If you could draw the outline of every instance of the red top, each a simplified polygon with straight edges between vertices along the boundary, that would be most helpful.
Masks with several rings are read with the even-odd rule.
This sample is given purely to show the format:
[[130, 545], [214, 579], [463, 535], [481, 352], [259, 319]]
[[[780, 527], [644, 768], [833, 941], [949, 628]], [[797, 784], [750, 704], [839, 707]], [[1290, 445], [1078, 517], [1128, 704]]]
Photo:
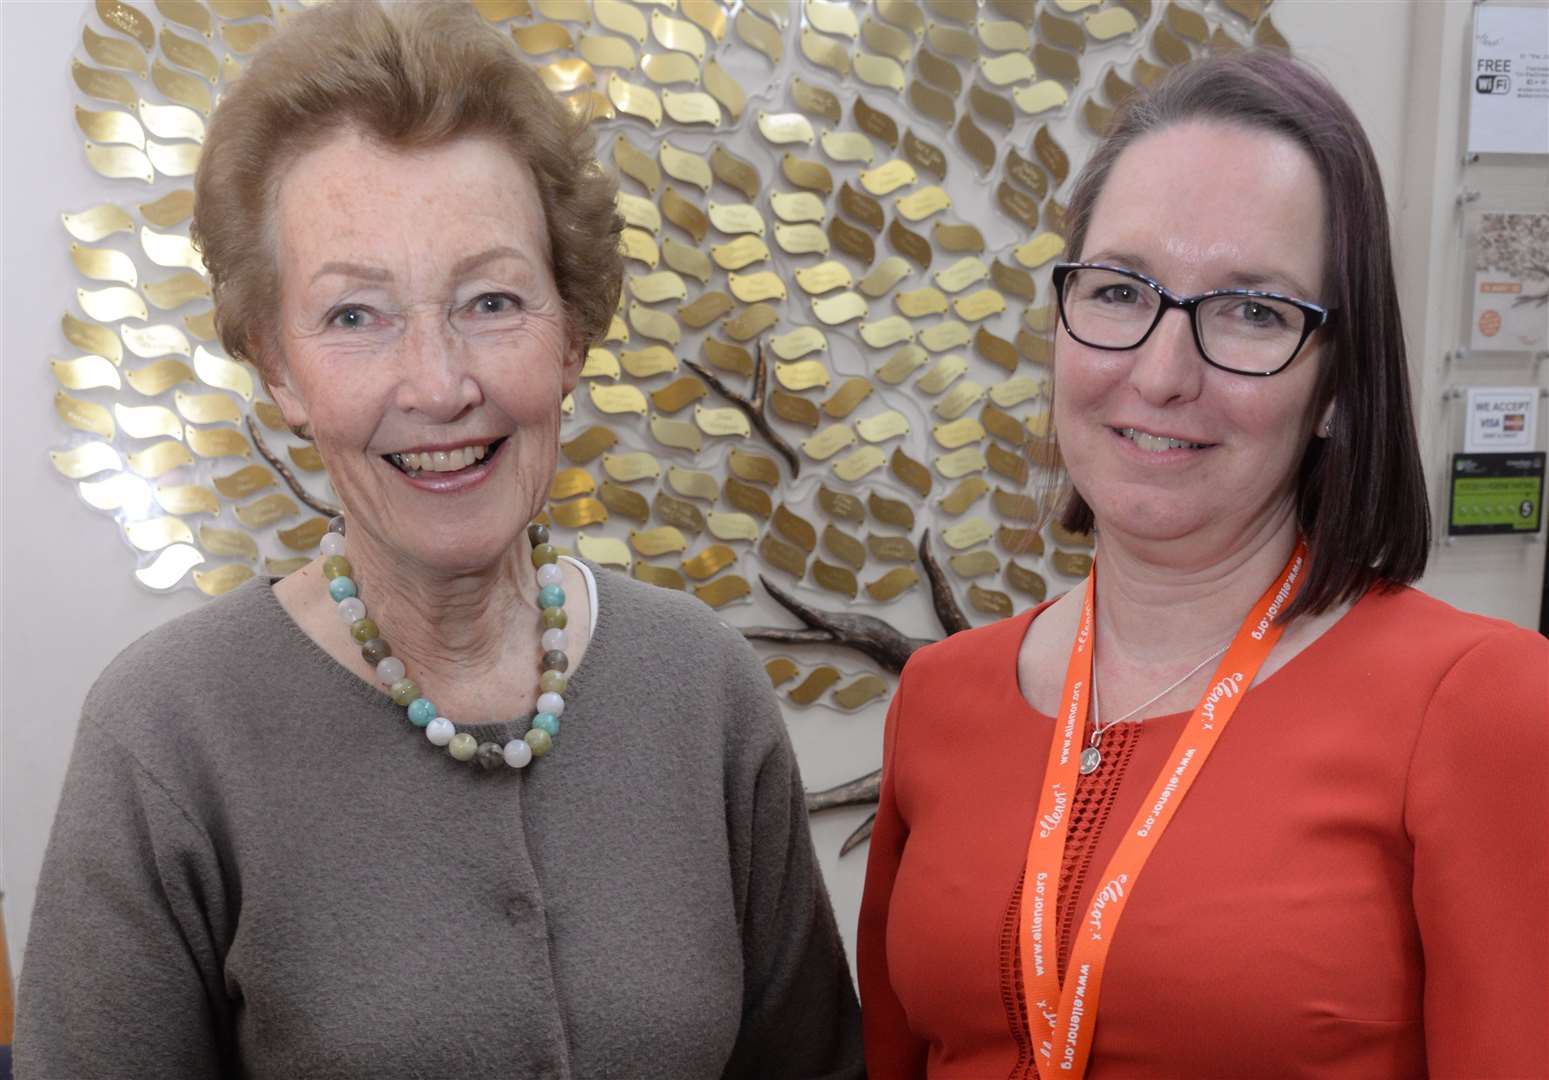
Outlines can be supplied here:
[[[1123, 1077], [1542, 1078], [1549, 1067], [1549, 641], [1507, 623], [1463, 613], [1411, 589], [1369, 594], [1320, 638], [1249, 693], [1139, 879], [1108, 959], [1088, 1076], [1093, 1080]], [[869, 1074], [874, 1080], [1020, 1080], [1037, 1076], [1022, 997], [1016, 932], [1021, 872], [1054, 722], [1025, 703], [1016, 676], [1016, 655], [1037, 609], [921, 649], [905, 669], [887, 721], [882, 785], [859, 922], [858, 961]], [[1103, 736], [1104, 766], [1078, 783], [1059, 893], [1059, 956], [1062, 978], [1076, 921], [1189, 714], [1118, 725]]]

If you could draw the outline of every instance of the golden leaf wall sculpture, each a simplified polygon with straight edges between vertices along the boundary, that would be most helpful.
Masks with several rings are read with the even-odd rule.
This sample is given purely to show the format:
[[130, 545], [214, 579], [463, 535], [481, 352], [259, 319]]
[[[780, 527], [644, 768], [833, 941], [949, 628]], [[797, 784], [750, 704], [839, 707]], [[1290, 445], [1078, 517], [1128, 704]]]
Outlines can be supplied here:
[[[599, 159], [619, 171], [627, 281], [611, 331], [587, 358], [580, 389], [565, 403], [560, 466], [547, 512], [561, 545], [664, 587], [688, 590], [738, 623], [791, 621], [754, 582], [760, 575], [812, 615], [795, 641], [822, 641], [811, 620], [836, 612], [950, 629], [998, 617], [1070, 586], [1090, 564], [1085, 538], [1033, 532], [1039, 440], [1048, 430], [1049, 266], [1065, 252], [1065, 202], [1076, 164], [1123, 97], [1204, 51], [1282, 42], [1264, 2], [1183, 3], [1178, 0], [742, 0], [472, 0], [476, 8], [597, 131]], [[75, 92], [58, 112], [81, 135], [82, 167], [98, 173], [102, 195], [94, 205], [63, 207], [61, 236], [81, 277], [75, 297], [60, 297], [58, 355], [46, 358], [59, 383], [54, 468], [122, 531], [136, 579], [154, 591], [189, 585], [215, 595], [258, 573], [285, 573], [311, 555], [335, 499], [314, 450], [288, 430], [251, 369], [226, 357], [215, 339], [205, 270], [187, 237], [192, 175], [213, 103], [295, 4], [278, 0], [93, 0], [69, 62]], [[829, 634], [827, 652], [766, 646], [772, 682], [793, 708], [859, 709], [888, 692], [892, 670], [885, 656], [860, 667], [843, 634]]]

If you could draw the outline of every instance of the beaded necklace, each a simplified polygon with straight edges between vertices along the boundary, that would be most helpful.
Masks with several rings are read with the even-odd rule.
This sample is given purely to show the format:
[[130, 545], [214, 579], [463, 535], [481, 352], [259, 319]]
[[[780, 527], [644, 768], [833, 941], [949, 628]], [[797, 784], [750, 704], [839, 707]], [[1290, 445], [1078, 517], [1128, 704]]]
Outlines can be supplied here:
[[528, 525], [528, 533], [539, 589], [542, 654], [537, 705], [525, 735], [502, 744], [491, 741], [480, 743], [471, 734], [457, 731], [455, 725], [442, 715], [408, 675], [403, 661], [395, 656], [361, 601], [351, 565], [345, 555], [345, 523], [343, 517], [334, 517], [319, 545], [324, 555], [323, 572], [341, 620], [347, 624], [363, 655], [396, 704], [405, 707], [410, 723], [424, 730], [427, 739], [459, 762], [472, 761], [489, 771], [503, 764], [518, 770], [548, 753], [559, 730], [559, 718], [564, 712], [568, 665], [565, 602], [556, 550], [549, 542], [548, 528], [539, 524]]

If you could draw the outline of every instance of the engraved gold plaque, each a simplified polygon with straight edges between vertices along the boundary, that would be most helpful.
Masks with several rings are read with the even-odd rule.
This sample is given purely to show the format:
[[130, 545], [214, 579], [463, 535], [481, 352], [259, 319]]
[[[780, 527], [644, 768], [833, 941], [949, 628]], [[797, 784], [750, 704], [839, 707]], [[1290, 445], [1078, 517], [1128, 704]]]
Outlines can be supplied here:
[[1026, 27], [1021, 22], [993, 20], [980, 18], [975, 23], [975, 29], [979, 39], [985, 47], [997, 52], [1007, 53], [1012, 52], [1024, 54], [1030, 49], [1032, 43]]
[[944, 179], [946, 174], [946, 158], [940, 149], [929, 143], [919, 139], [910, 130], [904, 134], [903, 145], [906, 158], [918, 168], [930, 173], [940, 179]]
[[824, 550], [852, 569], [859, 570], [863, 567], [866, 556], [865, 546], [860, 541], [832, 525], [826, 525], [821, 538]]
[[250, 453], [250, 448], [244, 436], [237, 430], [230, 428], [200, 428], [189, 426], [186, 430], [186, 439], [189, 446], [197, 456], [211, 458], [232, 456], [247, 457]]
[[792, 80], [790, 87], [792, 99], [800, 111], [809, 115], [828, 120], [830, 125], [839, 125], [842, 115], [838, 97], [825, 88], [806, 82], [798, 77]]
[[1002, 408], [1011, 408], [1029, 399], [1038, 397], [1045, 390], [1046, 380], [1020, 375], [1007, 380], [991, 390], [989, 395], [993, 403]]
[[959, 27], [936, 23], [930, 23], [925, 37], [930, 48], [943, 55], [972, 62], [977, 60], [979, 53], [978, 43], [970, 32]]
[[694, 412], [695, 423], [705, 434], [715, 437], [736, 435], [742, 437], [751, 437], [751, 429], [747, 414], [737, 407], [708, 408], [696, 405]]
[[799, 37], [800, 48], [804, 57], [812, 63], [835, 72], [842, 78], [849, 74], [850, 66], [849, 56], [843, 43], [818, 33], [809, 28], [803, 27]]
[[823, 412], [832, 419], [844, 419], [853, 411], [855, 407], [871, 393], [871, 385], [865, 378], [851, 377], [823, 404]]
[[714, 177], [730, 187], [740, 192], [749, 199], [756, 198], [762, 187], [760, 176], [752, 164], [734, 154], [718, 143], [712, 147], [709, 159], [710, 166]]
[[995, 289], [983, 289], [953, 301], [953, 310], [958, 317], [968, 322], [978, 321], [1006, 310], [1005, 298]]
[[608, 512], [643, 524], [649, 518], [650, 506], [644, 496], [634, 491], [610, 480], [603, 482], [598, 491], [598, 497]]
[[875, 372], [877, 376], [889, 385], [896, 385], [901, 382], [926, 361], [927, 355], [923, 349], [917, 345], [911, 344], [903, 347], [893, 353]]
[[1085, 30], [1097, 41], [1106, 41], [1132, 33], [1138, 29], [1138, 24], [1133, 14], [1122, 7], [1111, 7], [1102, 11], [1084, 15]]
[[931, 395], [939, 394], [964, 374], [968, 367], [964, 358], [954, 353], [941, 358], [923, 375], [915, 382], [915, 389]]
[[630, 530], [629, 541], [632, 547], [640, 554], [647, 557], [657, 557], [686, 550], [687, 540], [679, 529], [669, 525], [643, 530]]
[[243, 24], [226, 24], [221, 27], [222, 38], [229, 49], [240, 56], [254, 53], [274, 32], [274, 26], [269, 23], [245, 23]]
[[[777, 537], [771, 533], [766, 533], [758, 545], [758, 553], [761, 559], [770, 565], [799, 579], [804, 576], [806, 567], [805, 553], [799, 548]], [[808, 703], [837, 678], [837, 672], [830, 668], [820, 668], [820, 672], [825, 670], [833, 673], [833, 678], [811, 690], [818, 673], [814, 673], [797, 691], [792, 692], [793, 700], [804, 691], [810, 691], [810, 697], [804, 700], [798, 699], [802, 703]]]
[[629, 350], [621, 351], [619, 358], [621, 366], [631, 376], [640, 380], [674, 372], [678, 369], [678, 362], [671, 350], [661, 346], [649, 346], [640, 350]]
[[869, 164], [875, 156], [874, 148], [869, 138], [860, 132], [848, 131], [844, 132], [825, 130], [819, 140], [823, 150], [831, 159], [839, 162], [850, 163], [859, 162]]
[[[273, 486], [276, 482], [273, 474], [263, 466], [254, 464], [243, 467], [228, 475], [214, 478], [213, 483], [221, 495], [229, 499], [242, 499]], [[237, 553], [227, 551], [215, 551], [214, 554], [225, 556]], [[161, 444], [170, 446], [175, 444]]]
[[997, 543], [1010, 554], [1029, 554], [1040, 557], [1044, 551], [1043, 539], [1036, 529], [1027, 528], [1023, 529], [1003, 526], [997, 529], [996, 535]]
[[788, 181], [797, 186], [820, 192], [826, 195], [833, 191], [832, 177], [827, 167], [820, 163], [796, 157], [787, 152], [781, 159], [782, 173]]
[[[193, 464], [194, 457], [183, 443], [169, 440], [154, 445], [142, 451], [127, 455], [126, 459], [131, 470], [145, 478], [154, 479], [174, 469]], [[218, 479], [215, 486], [221, 487]]]
[[[174, 103], [193, 109], [208, 118], [213, 105], [209, 85], [196, 77], [167, 67], [157, 60], [152, 63], [151, 74], [152, 84]], [[131, 107], [135, 105], [137, 98], [132, 96], [125, 104]]]
[[613, 144], [613, 160], [623, 174], [633, 179], [654, 196], [661, 183], [661, 173], [656, 161], [629, 141], [626, 135], [621, 133]]
[[702, 31], [691, 22], [670, 17], [659, 11], [652, 11], [650, 18], [652, 35], [665, 48], [688, 54], [698, 61], [704, 61], [707, 46]]
[[746, 579], [732, 573], [706, 585], [696, 587], [693, 591], [695, 596], [704, 603], [713, 608], [718, 608], [734, 600], [748, 596], [751, 592], [751, 587]]
[[206, 270], [202, 259], [189, 238], [178, 234], [160, 233], [143, 226], [140, 231], [140, 245], [151, 261], [166, 267], [184, 267], [202, 273]]
[[1055, 234], [1046, 232], [1038, 235], [1013, 249], [1013, 256], [1025, 267], [1032, 269], [1042, 265], [1054, 258], [1065, 250], [1065, 243], [1063, 238]]
[[170, 409], [156, 405], [133, 407], [115, 403], [113, 412], [118, 424], [130, 438], [147, 439], [161, 437], [180, 439], [184, 437], [184, 429], [177, 417]]
[[633, 559], [627, 546], [623, 541], [613, 537], [590, 536], [581, 531], [576, 538], [576, 548], [583, 558], [600, 565], [610, 565], [627, 569], [631, 566]]
[[662, 92], [663, 106], [668, 116], [676, 123], [684, 125], [701, 124], [719, 126], [722, 121], [719, 105], [711, 95], [703, 92], [676, 92], [665, 88]]
[[947, 310], [948, 303], [944, 293], [933, 287], [926, 287], [894, 295], [894, 301], [901, 314], [911, 319], [941, 313]]
[[985, 458], [989, 468], [1020, 486], [1025, 485], [1030, 471], [1028, 459], [1020, 454], [1012, 452], [992, 443], [986, 449]]
[[731, 235], [742, 234], [751, 234], [762, 237], [765, 232], [765, 224], [757, 208], [750, 204], [720, 204], [712, 199], [708, 205], [708, 215], [711, 222], [718, 231]]
[[242, 413], [233, 399], [223, 394], [206, 394], [192, 395], [179, 391], [173, 396], [177, 411], [185, 419], [193, 423], [205, 424], [214, 423], [226, 423], [239, 424], [242, 420]]
[[69, 342], [84, 351], [104, 357], [116, 365], [122, 362], [122, 344], [116, 335], [106, 327], [84, 322], [67, 313], [61, 320], [62, 333]]
[[686, 590], [686, 584], [678, 571], [668, 567], [661, 567], [642, 562], [636, 562], [632, 568], [633, 575], [638, 579], [659, 588], [666, 588], [682, 591]]
[[1015, 114], [1009, 101], [975, 84], [969, 91], [970, 105], [975, 114], [985, 121], [1010, 130], [1015, 121]]
[[154, 168], [163, 175], [178, 177], [192, 175], [196, 170], [201, 149], [198, 145], [185, 143], [172, 145], [162, 144], [150, 139], [146, 147], [146, 154]]
[[703, 84], [712, 97], [728, 110], [734, 121], [740, 119], [746, 104], [746, 96], [740, 84], [723, 69], [715, 60], [711, 59], [703, 64]]
[[847, 291], [834, 296], [812, 301], [814, 315], [826, 325], [833, 326], [864, 317], [868, 312], [868, 306], [865, 299], [855, 292]]
[[286, 453], [296, 467], [308, 472], [315, 472], [322, 471], [325, 467], [320, 453], [312, 446], [301, 447], [289, 446]]
[[549, 505], [548, 513], [554, 523], [563, 528], [577, 529], [604, 522], [608, 519], [608, 510], [599, 500], [589, 497], [582, 497], [571, 501]]
[[163, 310], [171, 310], [196, 299], [209, 299], [211, 294], [209, 284], [194, 271], [183, 270], [157, 282], [146, 283], [142, 288], [142, 293], [157, 307]]
[[629, 309], [629, 325], [644, 337], [677, 345], [681, 339], [681, 330], [675, 318], [668, 314], [647, 308], [635, 302], [631, 302]]
[[827, 341], [821, 330], [811, 326], [800, 326], [786, 333], [770, 338], [768, 344], [777, 357], [783, 361], [794, 361], [812, 352], [827, 350]]
[[103, 248], [84, 248], [78, 244], [72, 244], [70, 249], [71, 259], [75, 266], [84, 276], [97, 280], [118, 282], [131, 286], [137, 285], [137, 272], [133, 262], [127, 255], [116, 250]]
[[117, 368], [104, 358], [88, 355], [69, 361], [50, 359], [50, 367], [57, 381], [67, 389], [82, 390], [105, 387], [117, 390], [121, 388], [122, 382]]
[[942, 538], [952, 548], [960, 550], [981, 544], [989, 540], [994, 534], [994, 527], [990, 521], [981, 517], [974, 517], [961, 522], [943, 531]]
[[970, 116], [966, 114], [959, 119], [954, 132], [957, 142], [979, 166], [981, 174], [987, 173], [993, 166], [996, 158], [996, 148], [993, 140], [974, 124]]
[[972, 417], [965, 416], [946, 424], [935, 425], [932, 430], [933, 437], [945, 449], [951, 450], [972, 443], [982, 441], [986, 434], [985, 430], [978, 420]]
[[890, 225], [887, 231], [887, 237], [891, 247], [924, 269], [929, 269], [932, 256], [929, 242], [922, 236], [914, 232], [895, 219]]
[[105, 67], [129, 71], [143, 78], [147, 75], [145, 51], [126, 41], [96, 33], [88, 24], [82, 30], [82, 42], [85, 50], [92, 60]]
[[769, 493], [733, 476], [727, 478], [724, 490], [725, 501], [735, 509], [766, 520], [773, 512], [773, 504]]
[[125, 144], [143, 150], [145, 145], [145, 135], [140, 123], [133, 115], [116, 110], [94, 111], [75, 106], [75, 117], [77, 125], [86, 136], [102, 144]]
[[691, 376], [684, 376], [651, 394], [651, 400], [654, 407], [664, 413], [676, 413], [689, 404], [702, 398], [707, 394], [706, 388], [700, 380]]
[[823, 461], [854, 444], [856, 437], [849, 425], [841, 423], [833, 425], [810, 437], [801, 441], [801, 447], [807, 455], [818, 461]]
[[779, 466], [771, 459], [734, 448], [731, 454], [728, 463], [733, 475], [743, 480], [773, 486], [780, 482]]
[[877, 298], [883, 295], [912, 272], [907, 261], [897, 256], [889, 256], [876, 265], [858, 284], [859, 290], [868, 297]]
[[93, 243], [117, 232], [133, 232], [134, 222], [124, 210], [114, 204], [100, 204], [80, 213], [65, 213], [61, 215], [66, 229], [76, 240], [86, 243]]
[[[865, 585], [866, 593], [874, 600], [880, 602], [889, 602], [918, 583], [918, 573], [909, 567], [898, 567], [886, 573], [880, 578]], [[908, 557], [912, 559], [914, 554], [911, 546], [905, 541], [903, 547], [908, 548]]]
[[703, 342], [703, 350], [707, 360], [715, 367], [745, 376], [752, 376], [754, 369], [753, 357], [743, 348], [718, 341], [707, 337]]
[[[908, 99], [911, 106], [918, 112], [944, 126], [950, 126], [956, 118], [956, 112], [952, 96], [929, 86], [917, 79], [911, 82], [908, 89]], [[922, 72], [930, 70], [925, 59], [931, 55], [923, 48], [916, 58]], [[937, 63], [945, 65], [945, 70], [956, 74], [956, 69], [946, 62], [938, 59]]]
[[786, 222], [821, 222], [825, 214], [825, 207], [821, 199], [809, 192], [788, 193], [776, 192], [770, 195], [771, 205], [777, 217]]
[[231, 360], [214, 355], [202, 346], [194, 350], [194, 370], [198, 378], [208, 385], [236, 393], [247, 401], [252, 401], [254, 389], [253, 378], [248, 368]]
[[[897, 125], [890, 116], [867, 105], [858, 95], [853, 106], [852, 114], [855, 124], [866, 134], [882, 141], [890, 148], [896, 147], [899, 139]], [[902, 90], [901, 80], [897, 89]], [[858, 67], [860, 62], [857, 58]]]
[[942, 188], [936, 185], [930, 185], [896, 200], [895, 205], [900, 215], [911, 222], [917, 222], [952, 206], [950, 198]]
[[1026, 428], [1013, 417], [999, 408], [993, 403], [997, 387], [990, 392], [991, 402], [984, 405], [980, 418], [990, 435], [1009, 442], [1020, 449], [1028, 441], [1029, 433]]
[[976, 610], [997, 618], [1006, 618], [1014, 614], [1014, 606], [1009, 596], [996, 590], [983, 589], [976, 585], [970, 584], [968, 592], [970, 604]]
[[977, 354], [1008, 371], [1014, 371], [1018, 362], [1018, 355], [1012, 343], [992, 333], [987, 328], [981, 327], [975, 332], [974, 347]]
[[771, 524], [784, 538], [809, 553], [815, 550], [817, 542], [817, 536], [814, 526], [804, 518], [794, 513], [782, 503], [773, 513]]
[[621, 191], [616, 195], [616, 206], [626, 226], [654, 233], [659, 232], [661, 227], [661, 214], [650, 200]]
[[766, 244], [757, 235], [744, 235], [733, 241], [711, 247], [710, 252], [716, 264], [726, 271], [737, 270], [752, 264], [768, 260], [770, 253]]
[[882, 18], [895, 25], [909, 31], [916, 37], [922, 37], [926, 29], [924, 13], [915, 0], [876, 0], [875, 9]]
[[876, 53], [892, 58], [902, 65], [907, 65], [913, 56], [914, 40], [907, 34], [895, 27], [872, 18], [868, 15], [861, 25], [860, 37], [865, 46]]
[[634, 47], [621, 38], [605, 35], [584, 34], [578, 39], [577, 48], [582, 58], [593, 67], [614, 68], [632, 70], [638, 62]]
[[653, 269], [659, 264], [660, 252], [651, 233], [642, 229], [627, 226], [620, 233], [620, 250], [625, 258], [639, 262]]
[[779, 316], [777, 310], [767, 304], [757, 302], [723, 324], [723, 330], [736, 341], [745, 341], [757, 337], [778, 321]]
[[815, 137], [811, 124], [801, 113], [787, 113], [773, 114], [760, 111], [757, 117], [757, 125], [761, 134], [770, 144], [781, 145], [795, 143], [811, 144]]
[[593, 406], [605, 414], [615, 414], [630, 412], [645, 416], [648, 410], [644, 395], [638, 388], [627, 384], [603, 386], [593, 382], [590, 386], [590, 394]]
[[102, 71], [74, 61], [72, 65], [72, 76], [79, 89], [88, 96], [103, 100], [116, 102], [128, 108], [134, 108], [137, 100], [132, 84], [124, 77], [115, 73]]
[[870, 348], [879, 349], [914, 339], [914, 330], [903, 316], [891, 316], [875, 322], [862, 322], [859, 326], [859, 334]]
[[879, 443], [908, 434], [909, 428], [907, 418], [898, 410], [888, 410], [883, 413], [857, 420], [854, 426], [863, 439], [871, 443]]
[[687, 295], [687, 290], [682, 279], [672, 270], [663, 270], [651, 274], [628, 276], [628, 283], [631, 295], [643, 303], [656, 303], [666, 300], [684, 300]]
[[696, 580], [706, 580], [736, 562], [737, 556], [735, 551], [725, 544], [714, 543], [709, 545], [694, 556], [684, 559], [681, 564], [685, 573]]
[[678, 309], [678, 317], [681, 322], [694, 329], [701, 329], [723, 316], [734, 307], [733, 299], [724, 292], [717, 290], [702, 294], [691, 303]]
[[980, 72], [989, 83], [998, 87], [1029, 82], [1035, 78], [1036, 72], [1031, 59], [1024, 53], [1006, 53], [995, 57], [982, 59], [979, 64]]
[[906, 81], [904, 70], [892, 57], [879, 56], [859, 51], [854, 58], [853, 63], [856, 76], [863, 82], [869, 85], [892, 90], [899, 93], [903, 91]]
[[754, 14], [750, 7], [745, 5], [737, 13], [734, 20], [734, 27], [738, 37], [768, 58], [772, 64], [778, 66], [783, 56], [783, 41], [781, 35], [775, 26]]
[[184, 324], [190, 334], [202, 341], [209, 341], [214, 339], [216, 335], [214, 324], [213, 309], [207, 309], [198, 315], [187, 315], [183, 317]]
[[[869, 234], [836, 216], [829, 219], [828, 235], [839, 249], [857, 260], [864, 265], [869, 265], [875, 257], [875, 246]], [[816, 226], [787, 226], [782, 228], [794, 229], [807, 228], [816, 229]], [[781, 246], [790, 250], [781, 240]], [[825, 244], [824, 249], [825, 254], [828, 246]]]
[[663, 113], [660, 99], [652, 89], [627, 82], [614, 72], [609, 75], [607, 85], [608, 99], [619, 112], [644, 120], [654, 127], [660, 126]]
[[1047, 585], [1044, 579], [1034, 571], [1017, 565], [1013, 560], [1007, 563], [1005, 576], [1007, 583], [1016, 590], [1031, 595], [1036, 602], [1041, 602], [1047, 597]]
[[880, 231], [884, 224], [884, 213], [880, 202], [871, 196], [855, 189], [846, 181], [840, 188], [838, 199], [839, 208], [847, 215], [854, 218], [873, 231]]
[[834, 491], [821, 484], [818, 493], [818, 503], [825, 513], [837, 520], [860, 524], [864, 519], [865, 513], [863, 505], [858, 497], [852, 494]]
[[802, 360], [796, 362], [776, 364], [776, 380], [787, 390], [797, 393], [817, 387], [827, 387], [830, 382], [830, 375], [826, 366], [819, 360]]
[[935, 403], [934, 410], [937, 414], [945, 419], [952, 420], [961, 416], [980, 401], [986, 393], [985, 388], [972, 380], [964, 380], [955, 385], [948, 393]]
[[708, 161], [702, 156], [678, 149], [669, 142], [664, 140], [659, 150], [660, 164], [667, 174], [680, 181], [698, 186], [707, 193], [713, 182], [712, 172]]
[[938, 472], [948, 479], [953, 479], [970, 474], [983, 471], [987, 466], [985, 455], [977, 446], [969, 446], [937, 457], [934, 463]]
[[[789, 692], [788, 698], [797, 705], [808, 706], [814, 703], [819, 697], [839, 680], [840, 674], [836, 668], [825, 664], [814, 669], [798, 687]], [[802, 574], [796, 573], [787, 566], [779, 566], [798, 577]]]
[[[574, 46], [569, 30], [557, 23], [543, 23], [541, 24], [512, 26], [511, 31], [518, 48], [530, 55], [539, 55], [558, 50], [569, 50]], [[618, 39], [604, 38], [604, 40], [617, 42]]]
[[947, 320], [922, 330], [918, 335], [918, 340], [928, 351], [937, 352], [959, 347], [968, 343], [972, 335], [970, 329], [962, 323], [955, 320]]
[[111, 286], [100, 290], [77, 289], [76, 293], [78, 302], [89, 317], [100, 322], [114, 322], [129, 318], [143, 320], [148, 317], [148, 311], [139, 294], [123, 286]]
[[986, 548], [976, 551], [950, 556], [948, 560], [955, 573], [965, 578], [974, 578], [996, 573], [1000, 568], [1000, 559]]
[[912, 165], [900, 159], [893, 159], [875, 168], [860, 172], [860, 183], [874, 196], [884, 196], [916, 182], [917, 175]]
[[633, 483], [643, 479], [656, 479], [660, 474], [660, 464], [654, 456], [645, 452], [633, 452], [624, 454], [603, 454], [602, 463], [604, 470], [611, 479], [619, 483]]
[[951, 492], [939, 500], [938, 504], [950, 515], [955, 516], [962, 514], [989, 491], [989, 485], [979, 476], [970, 476], [960, 481]]
[[794, 276], [799, 286], [810, 295], [818, 295], [840, 288], [849, 288], [854, 282], [848, 267], [832, 259], [813, 266], [796, 270]]
[[98, 173], [110, 179], [136, 179], [151, 183], [154, 178], [154, 171], [148, 158], [143, 151], [129, 146], [101, 146], [88, 142], [84, 148], [88, 164]]

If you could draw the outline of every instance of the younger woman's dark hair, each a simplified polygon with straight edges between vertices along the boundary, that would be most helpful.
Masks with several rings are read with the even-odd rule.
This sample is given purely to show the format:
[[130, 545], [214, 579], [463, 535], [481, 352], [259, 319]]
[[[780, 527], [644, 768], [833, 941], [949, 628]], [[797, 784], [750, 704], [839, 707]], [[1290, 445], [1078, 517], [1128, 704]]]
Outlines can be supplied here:
[[[1308, 154], [1321, 178], [1325, 205], [1323, 296], [1314, 298], [1336, 310], [1320, 333], [1325, 361], [1315, 393], [1315, 417], [1334, 402], [1331, 436], [1312, 439], [1299, 467], [1296, 488], [1298, 522], [1310, 549], [1310, 564], [1294, 610], [1313, 614], [1361, 596], [1369, 589], [1410, 583], [1424, 572], [1429, 548], [1430, 515], [1411, 403], [1405, 347], [1392, 262], [1387, 205], [1376, 160], [1361, 125], [1346, 102], [1324, 77], [1280, 51], [1255, 50], [1198, 60], [1123, 102], [1077, 180], [1068, 209], [1069, 251], [1079, 260], [1096, 204], [1116, 160], [1139, 138], [1185, 122], [1207, 122], [1275, 133], [1293, 141]], [[1074, 533], [1090, 532], [1095, 524], [1090, 506], [1069, 482], [1057, 503], [1059, 524]]]

